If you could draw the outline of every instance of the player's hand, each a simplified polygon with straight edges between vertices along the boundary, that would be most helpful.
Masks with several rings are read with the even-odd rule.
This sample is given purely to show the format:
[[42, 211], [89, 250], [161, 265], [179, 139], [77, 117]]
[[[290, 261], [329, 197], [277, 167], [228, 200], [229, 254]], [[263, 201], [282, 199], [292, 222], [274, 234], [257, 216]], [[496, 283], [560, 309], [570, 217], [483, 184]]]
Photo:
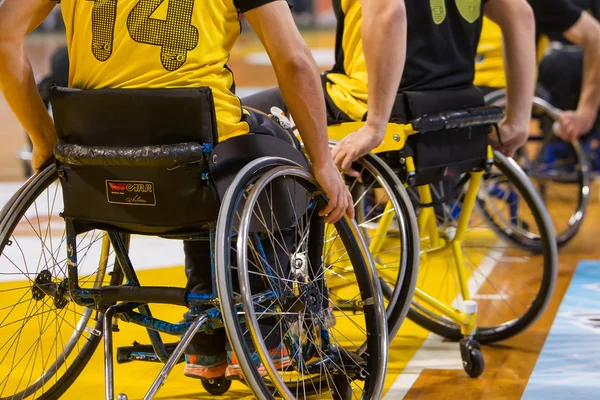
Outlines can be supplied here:
[[32, 167], [35, 172], [38, 172], [43, 165], [53, 156], [54, 151], [54, 147], [56, 143], [55, 137], [45, 139], [36, 141], [33, 145], [32, 157], [31, 164], [32, 162]]
[[377, 147], [383, 140], [385, 132], [385, 128], [382, 129], [374, 127], [366, 123], [363, 127], [347, 136], [342, 140], [333, 148], [332, 153], [335, 164], [347, 174], [354, 177], [358, 177], [360, 173], [352, 168], [352, 163], [361, 157], [367, 154]]
[[354, 218], [354, 207], [352, 197], [345, 184], [339, 171], [330, 158], [324, 165], [317, 165], [313, 164], [313, 173], [318, 183], [328, 198], [328, 203], [326, 207], [319, 212], [320, 216], [325, 217], [325, 222], [330, 223], [338, 222], [343, 216], [345, 212], [350, 218]]
[[490, 134], [489, 138], [492, 145], [496, 150], [498, 150], [508, 157], [513, 157], [516, 151], [526, 143], [529, 135], [529, 125], [526, 123], [512, 123], [504, 119], [498, 125], [500, 137], [502, 143], [499, 142], [495, 132]]
[[597, 117], [597, 113], [591, 111], [581, 110], [575, 111], [563, 111], [560, 116], [557, 124], [555, 124], [554, 129], [556, 135], [565, 141], [572, 141], [589, 132], [592, 128]]

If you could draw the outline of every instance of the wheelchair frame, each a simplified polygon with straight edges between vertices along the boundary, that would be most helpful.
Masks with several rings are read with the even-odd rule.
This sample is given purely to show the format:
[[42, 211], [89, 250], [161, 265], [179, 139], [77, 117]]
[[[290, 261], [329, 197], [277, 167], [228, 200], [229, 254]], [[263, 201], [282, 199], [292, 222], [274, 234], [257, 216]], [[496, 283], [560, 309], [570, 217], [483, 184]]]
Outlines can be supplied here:
[[[458, 284], [463, 300], [463, 309], [461, 310], [432, 296], [419, 287], [415, 288], [414, 299], [431, 308], [458, 325], [461, 333], [460, 350], [466, 372], [472, 377], [477, 377], [483, 372], [484, 362], [479, 344], [476, 339], [478, 303], [472, 299], [469, 289], [464, 254], [461, 245], [466, 236], [468, 225], [478, 200], [478, 193], [482, 185], [483, 178], [495, 161], [495, 156], [491, 146], [487, 146], [486, 167], [469, 171], [469, 185], [461, 200], [460, 212], [455, 232], [450, 235], [441, 234], [437, 225], [436, 213], [432, 207], [423, 207], [418, 216], [418, 231], [421, 238], [428, 237], [427, 247], [423, 248], [423, 238], [421, 242], [420, 258], [422, 262], [430, 258], [451, 254], [455, 262], [455, 267], [458, 278]], [[485, 110], [483, 114], [472, 117], [465, 115], [441, 114], [425, 118], [425, 122], [416, 120], [404, 125], [391, 123], [387, 127], [383, 142], [372, 152], [376, 154], [401, 151], [405, 146], [408, 136], [427, 131], [482, 124], [491, 124], [499, 122], [501, 117], [496, 116], [496, 120], [486, 119]], [[376, 252], [380, 250], [391, 225], [391, 215], [387, 214], [394, 209], [389, 199], [369, 246], [370, 252]], [[330, 139], [338, 141], [361, 127], [363, 123], [357, 122], [331, 126], [329, 130]], [[413, 186], [416, 181], [416, 170], [413, 158], [409, 155], [401, 158], [399, 162], [405, 166], [405, 186]], [[433, 198], [430, 185], [417, 186], [421, 204], [433, 204]], [[556, 276], [556, 246], [548, 255], [553, 262], [552, 273], [548, 285], [551, 294]], [[542, 312], [550, 297], [546, 296], [538, 315]], [[477, 108], [466, 112], [473, 111], [477, 114]], [[554, 245], [554, 239], [552, 234], [551, 241]]]
[[[456, 263], [457, 271], [460, 281], [461, 292], [465, 300], [470, 301], [465, 303], [466, 309], [462, 311], [440, 301], [417, 287], [414, 292], [414, 296], [460, 325], [464, 336], [471, 338], [476, 330], [477, 303], [471, 300], [468, 287], [461, 244], [465, 237], [469, 221], [475, 206], [482, 179], [485, 171], [470, 172], [472, 179], [465, 197], [456, 233], [453, 239], [447, 240], [441, 238], [436, 223], [435, 211], [431, 208], [423, 208], [418, 216], [418, 229], [421, 236], [428, 233], [432, 244], [431, 248], [421, 249], [421, 262], [427, 258], [453, 253]], [[407, 136], [418, 134], [412, 124], [396, 124], [390, 123], [387, 127], [383, 142], [373, 150], [374, 154], [393, 151], [400, 151], [405, 147]], [[381, 251], [384, 240], [392, 222], [392, 216], [390, 212], [393, 208], [392, 202], [387, 200], [383, 215], [374, 235], [375, 239], [369, 244], [369, 252], [374, 253]], [[339, 140], [357, 129], [363, 123], [346, 123], [341, 125], [330, 127], [329, 134], [332, 139]], [[409, 186], [414, 179], [416, 172], [413, 159], [409, 156], [405, 160], [407, 167], [407, 174], [409, 181], [405, 186]], [[417, 187], [424, 203], [431, 203], [432, 199], [431, 190], [429, 184]], [[488, 164], [494, 163], [492, 149], [488, 145]]]
[[[117, 325], [112, 323], [116, 318], [146, 328], [152, 345], [153, 352], [137, 352], [133, 355], [117, 353], [118, 361], [142, 361], [161, 362], [165, 364], [143, 399], [152, 399], [166, 380], [173, 367], [182, 360], [182, 353], [197, 332], [223, 327], [227, 319], [220, 309], [218, 279], [224, 272], [216, 269], [216, 261], [219, 255], [211, 260], [213, 294], [196, 294], [187, 292], [182, 288], [160, 287], [142, 287], [128, 255], [129, 235], [107, 230], [101, 244], [99, 269], [106, 270], [111, 245], [116, 257], [114, 274], [123, 273], [119, 280], [126, 279], [123, 286], [104, 286], [92, 289], [79, 287], [76, 221], [66, 216], [67, 278], [58, 283], [48, 280], [37, 280], [32, 286], [43, 296], [49, 296], [57, 305], [71, 297], [74, 303], [83, 307], [85, 313], [99, 312], [103, 321], [103, 331], [89, 332], [93, 335], [104, 337], [105, 398], [109, 400], [115, 399], [114, 382], [113, 331]], [[150, 303], [188, 306], [195, 318], [194, 322], [172, 323], [153, 317], [149, 307]], [[382, 349], [387, 349], [387, 331], [380, 291], [375, 297], [359, 306], [371, 308], [383, 324], [376, 329], [382, 333], [370, 339], [377, 341]], [[218, 220], [203, 234], [175, 236], [168, 239], [210, 241], [213, 254], [220, 251], [214, 247], [219, 241], [217, 234], [219, 229]], [[261, 173], [274, 165], [275, 157], [263, 157], [247, 165], [239, 174], [243, 176]], [[378, 375], [371, 378], [371, 389], [383, 385], [387, 356], [381, 355], [374, 364], [379, 370]], [[258, 303], [264, 303], [277, 298], [277, 294], [267, 291], [251, 296]], [[179, 344], [175, 346], [164, 343], [158, 333], [181, 336]], [[71, 340], [77, 341], [86, 326], [87, 320], [71, 335]], [[327, 330], [321, 330], [320, 344], [326, 347], [330, 340]], [[318, 361], [311, 361], [316, 365], [303, 364], [307, 370], [317, 371], [324, 366]], [[350, 231], [360, 240], [360, 230], [346, 218]], [[235, 314], [243, 311], [243, 300], [237, 299], [234, 306]], [[261, 382], [251, 382], [257, 379], [249, 374], [245, 378], [249, 386], [265, 384]], [[366, 249], [366, 245], [359, 240], [363, 247], [361, 253], [365, 259], [372, 263]], [[281, 159], [279, 165], [290, 165], [294, 162]], [[259, 245], [260, 258], [267, 259], [263, 249]], [[251, 215], [252, 209], [245, 210], [242, 219]], [[301, 175], [310, 180], [314, 179], [306, 172]], [[251, 233], [250, 240], [257, 239], [257, 234]], [[209, 307], [200, 313], [200, 306]], [[373, 280], [374, 272], [368, 272]], [[40, 388], [35, 383], [33, 390]], [[239, 361], [243, 368], [243, 361], [240, 357]], [[373, 290], [377, 293], [377, 284]], [[277, 388], [283, 394], [284, 389]], [[40, 379], [42, 385], [46, 380]]]

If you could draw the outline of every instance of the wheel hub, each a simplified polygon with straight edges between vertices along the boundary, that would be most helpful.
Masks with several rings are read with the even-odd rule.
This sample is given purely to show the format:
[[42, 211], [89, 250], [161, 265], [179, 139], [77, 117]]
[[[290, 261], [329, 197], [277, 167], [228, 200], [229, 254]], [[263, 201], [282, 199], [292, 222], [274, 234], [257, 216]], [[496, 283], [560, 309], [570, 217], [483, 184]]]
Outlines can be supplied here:
[[43, 299], [46, 295], [47, 288], [53, 285], [52, 276], [49, 270], [44, 270], [39, 273], [34, 282], [32, 289], [32, 296], [34, 300], [39, 301]]
[[32, 296], [34, 300], [41, 301], [46, 296], [52, 297], [54, 300], [54, 304], [57, 309], [63, 309], [68, 305], [69, 299], [69, 290], [68, 279], [64, 279], [58, 284], [54, 282], [51, 272], [48, 270], [42, 270], [37, 276], [32, 287]]

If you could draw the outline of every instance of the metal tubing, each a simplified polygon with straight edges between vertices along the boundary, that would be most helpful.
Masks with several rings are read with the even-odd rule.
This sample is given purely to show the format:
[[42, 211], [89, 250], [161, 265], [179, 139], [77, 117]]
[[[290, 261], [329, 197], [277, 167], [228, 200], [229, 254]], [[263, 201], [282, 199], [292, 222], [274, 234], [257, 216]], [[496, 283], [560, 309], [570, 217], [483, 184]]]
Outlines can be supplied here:
[[457, 225], [457, 228], [454, 240], [461, 241], [463, 240], [467, 230], [469, 222], [471, 218], [481, 184], [482, 178], [486, 171], [474, 171], [470, 173], [471, 177], [468, 189], [465, 196]]
[[[128, 254], [128, 249], [120, 234], [116, 232], [110, 231], [108, 233], [112, 244], [115, 251], [118, 262], [129, 285], [140, 286], [140, 284]], [[152, 345], [157, 355], [162, 362], [167, 362], [169, 357], [159, 333], [151, 329], [147, 329], [147, 332]], [[149, 317], [153, 317], [148, 305], [141, 305], [139, 308], [140, 313]]]
[[115, 315], [121, 313], [126, 312], [138, 307], [138, 304], [132, 303], [122, 303], [108, 307], [103, 316], [104, 355], [105, 390], [105, 400], [114, 400], [114, 365], [112, 333], [112, 320]]
[[441, 302], [418, 288], [416, 288], [414, 294], [417, 299], [425, 303], [449, 318], [461, 326], [465, 325], [466, 315], [463, 313]]
[[[421, 209], [421, 214], [419, 217], [419, 227], [422, 234], [426, 227], [430, 238], [431, 248], [436, 248], [440, 246], [440, 239], [437, 224], [435, 213], [433, 207], [425, 207]], [[431, 204], [433, 201], [429, 184], [418, 187], [421, 204]], [[423, 220], [420, 219], [422, 215]]]
[[388, 201], [386, 205], [385, 209], [381, 217], [378, 225], [373, 239], [369, 247], [369, 250], [372, 255], [378, 253], [381, 249], [386, 238], [390, 227], [394, 217], [394, 212], [393, 206], [391, 201]]
[[467, 273], [466, 275], [464, 263], [463, 250], [461, 246], [462, 242], [458, 240], [454, 240], [452, 243], [452, 247], [454, 255], [456, 266], [457, 273], [459, 280], [461, 290], [461, 294], [464, 300], [471, 300], [470, 292], [468, 286]]
[[201, 315], [196, 318], [184, 336], [182, 337], [180, 342], [163, 367], [161, 371], [146, 394], [143, 400], [152, 400], [154, 397], [165, 382], [169, 374], [178, 361], [193, 338], [200, 328], [207, 320], [207, 315]]
[[112, 332], [112, 319], [115, 314], [114, 307], [110, 307], [105, 313], [103, 318], [104, 320], [103, 326], [104, 344], [104, 364], [105, 386], [105, 400], [114, 400], [114, 374]]

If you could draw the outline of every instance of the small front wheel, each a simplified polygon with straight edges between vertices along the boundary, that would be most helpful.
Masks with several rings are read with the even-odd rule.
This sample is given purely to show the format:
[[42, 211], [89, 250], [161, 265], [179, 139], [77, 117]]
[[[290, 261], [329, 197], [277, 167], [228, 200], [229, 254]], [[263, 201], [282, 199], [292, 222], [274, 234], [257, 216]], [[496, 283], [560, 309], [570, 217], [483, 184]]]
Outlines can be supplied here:
[[478, 378], [483, 372], [485, 367], [485, 363], [484, 358], [479, 344], [477, 341], [464, 339], [460, 341], [460, 350], [463, 363], [463, 368], [471, 378]]
[[201, 381], [202, 385], [206, 391], [212, 395], [216, 396], [225, 394], [231, 387], [232, 381], [223, 377], [215, 378], [207, 379], [203, 378]]

